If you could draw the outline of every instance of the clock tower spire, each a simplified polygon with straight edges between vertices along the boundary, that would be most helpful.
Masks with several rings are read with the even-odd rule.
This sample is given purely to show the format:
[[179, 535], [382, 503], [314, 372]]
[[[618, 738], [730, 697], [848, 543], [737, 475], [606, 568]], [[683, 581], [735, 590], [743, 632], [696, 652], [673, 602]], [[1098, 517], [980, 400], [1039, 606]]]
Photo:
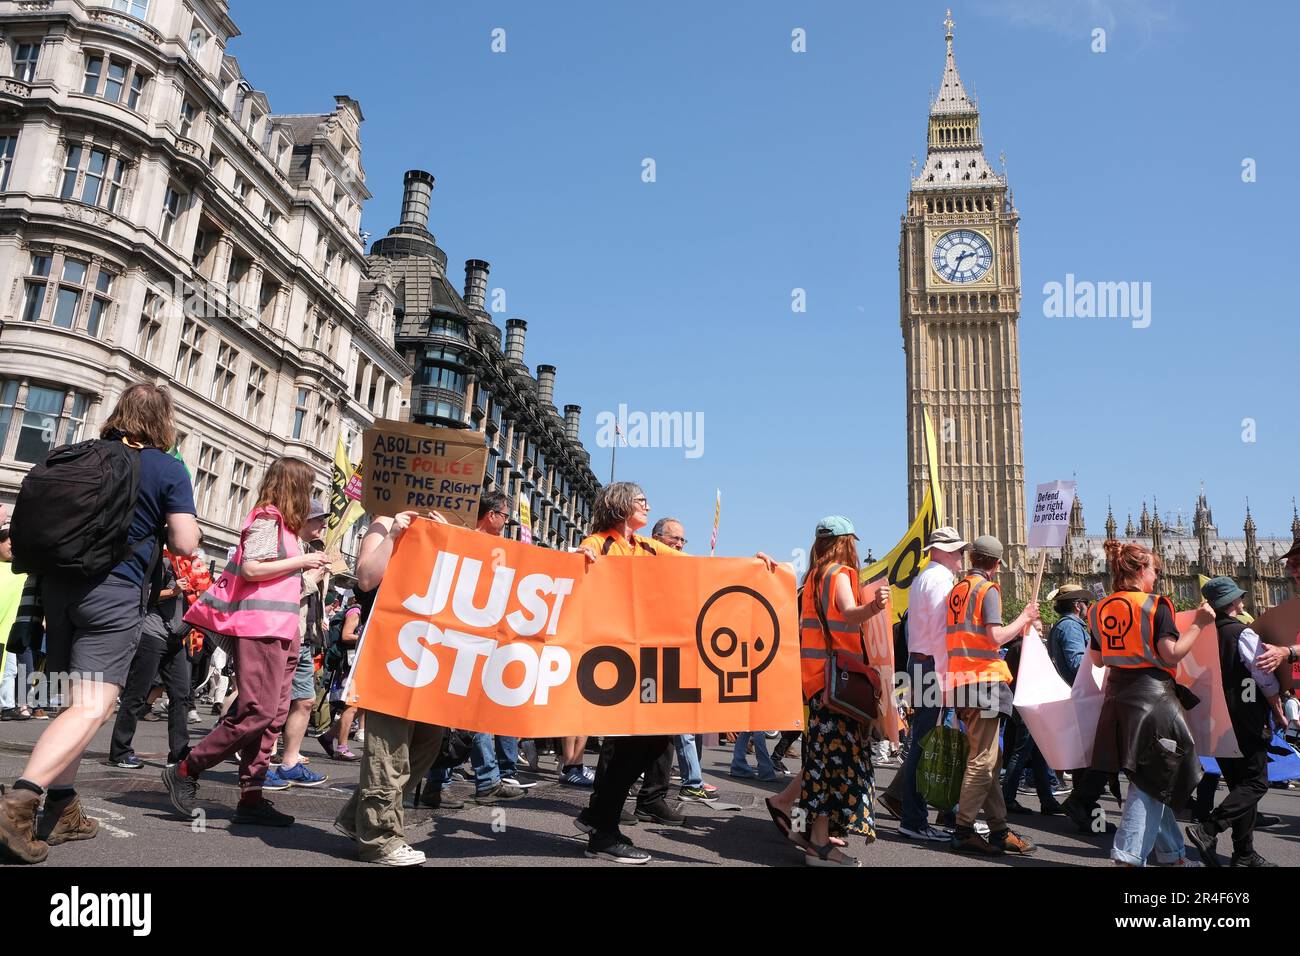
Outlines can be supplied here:
[[946, 52], [941, 84], [929, 107], [926, 160], [912, 180], [900, 234], [900, 319], [905, 354], [909, 436], [908, 479], [910, 514], [917, 513], [928, 481], [920, 409], [928, 408], [938, 430], [939, 475], [945, 492], [946, 518], [968, 541], [985, 532], [996, 535], [1006, 546], [1004, 589], [1018, 594], [1025, 564], [1025, 504], [1017, 321], [1020, 302], [1018, 215], [1009, 197], [1007, 177], [992, 168], [984, 154], [978, 103], [965, 88], [955, 60], [951, 11], [944, 22]]

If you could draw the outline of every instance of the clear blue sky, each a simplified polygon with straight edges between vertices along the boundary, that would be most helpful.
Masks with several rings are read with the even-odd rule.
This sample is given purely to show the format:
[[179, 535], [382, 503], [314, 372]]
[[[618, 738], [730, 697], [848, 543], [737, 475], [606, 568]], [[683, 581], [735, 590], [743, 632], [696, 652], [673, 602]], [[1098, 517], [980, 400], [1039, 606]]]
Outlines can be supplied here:
[[[231, 13], [244, 33], [229, 48], [277, 112], [326, 112], [336, 92], [357, 97], [365, 114], [362, 157], [372, 193], [363, 224], [377, 239], [399, 216], [402, 171], [417, 166], [436, 175], [431, 224], [459, 286], [466, 257], [491, 261], [491, 286], [506, 289], [508, 312], [529, 321], [526, 361], [558, 365], [556, 402], [583, 405], [583, 434], [600, 480], [608, 480], [609, 450], [595, 447], [597, 413], [618, 407], [704, 413], [704, 454], [689, 460], [681, 449], [619, 449], [617, 475], [645, 486], [655, 515], [682, 516], [693, 552], [707, 551], [715, 486], [724, 492], [719, 552], [790, 557], [823, 513], [848, 513], [878, 555], [906, 528], [904, 366], [899, 322], [897, 244], [912, 155], [923, 158], [929, 94], [943, 70], [943, 3], [435, 3], [395, 0], [367, 7], [331, 0], [304, 5], [233, 0]], [[1100, 532], [1110, 495], [1121, 523], [1154, 493], [1163, 509], [1192, 509], [1202, 478], [1222, 532], [1239, 535], [1248, 495], [1261, 534], [1288, 532], [1297, 470], [1297, 201], [1293, 7], [1277, 2], [1240, 7], [1141, 0], [1126, 3], [975, 0], [954, 6], [956, 59], [968, 89], [978, 93], [988, 159], [1003, 151], [1022, 222], [1022, 374], [1026, 471], [1029, 484], [1077, 475], [1090, 529]], [[1139, 331], [1124, 319], [1045, 319], [1043, 284], [1070, 274], [1097, 281], [1152, 282], [1152, 325]], [[807, 30], [807, 53], [791, 52], [793, 28]], [[793, 288], [807, 290], [807, 313], [791, 312]], [[1106, 53], [1091, 52], [1091, 30], [1106, 28]], [[1256, 159], [1258, 182], [1242, 183], [1243, 158]], [[643, 158], [656, 160], [657, 183], [642, 183]], [[506, 30], [506, 53], [491, 53], [493, 29]], [[1242, 442], [1242, 419], [1254, 418], [1258, 441]]]

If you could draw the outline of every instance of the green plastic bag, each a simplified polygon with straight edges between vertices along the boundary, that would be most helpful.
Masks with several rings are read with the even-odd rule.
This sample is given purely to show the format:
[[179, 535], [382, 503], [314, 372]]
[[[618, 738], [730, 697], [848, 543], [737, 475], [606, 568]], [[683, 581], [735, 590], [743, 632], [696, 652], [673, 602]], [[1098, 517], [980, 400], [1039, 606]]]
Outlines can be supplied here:
[[924, 800], [931, 806], [941, 810], [950, 810], [958, 804], [969, 750], [969, 745], [965, 734], [959, 730], [940, 725], [932, 729], [921, 741], [922, 753], [917, 769], [917, 787]]

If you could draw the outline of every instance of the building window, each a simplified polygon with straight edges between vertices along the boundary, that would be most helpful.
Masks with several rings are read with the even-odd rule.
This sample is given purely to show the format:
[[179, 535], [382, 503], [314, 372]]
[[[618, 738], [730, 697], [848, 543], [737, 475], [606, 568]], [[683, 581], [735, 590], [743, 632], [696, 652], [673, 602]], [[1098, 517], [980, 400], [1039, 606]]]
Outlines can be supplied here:
[[13, 62], [13, 77], [25, 83], [30, 83], [34, 82], [40, 47], [40, 43], [16, 43]]
[[237, 357], [236, 348], [222, 341], [219, 345], [210, 396], [219, 408], [228, 408], [233, 392], [236, 375], [236, 363]]
[[425, 386], [441, 388], [463, 394], [466, 386], [467, 379], [465, 373], [446, 366], [434, 365], [422, 365], [417, 375], [417, 384]]
[[243, 412], [245, 418], [254, 425], [260, 424], [262, 408], [266, 392], [266, 384], [269, 373], [265, 368], [254, 363], [250, 365], [249, 374]]
[[[71, 258], [64, 258], [58, 281], [51, 292], [51, 260], [49, 256], [33, 256], [30, 274], [26, 281], [22, 320], [32, 322], [40, 321], [47, 298], [54, 297], [52, 323], [58, 327], [71, 330], [78, 329], [95, 336], [99, 333], [111, 302], [113, 274], [99, 267], [92, 267], [87, 261]], [[93, 288], [85, 326], [81, 326], [82, 305], [88, 291]], [[93, 286], [89, 281], [93, 272]]]
[[130, 61], [96, 52], [86, 54], [82, 90], [84, 94], [98, 97], [114, 103], [122, 103], [130, 109], [137, 110], [140, 106], [150, 76]]
[[248, 192], [248, 182], [242, 175], [236, 174], [232, 187], [232, 191], [237, 201], [242, 204], [245, 202]]
[[7, 191], [16, 147], [17, 133], [0, 134], [0, 191]]
[[328, 404], [322, 397], [318, 397], [314, 419], [314, 440], [319, 447], [325, 447], [328, 433], [329, 409]]
[[25, 299], [22, 316], [23, 321], [32, 322], [38, 321], [43, 310], [47, 284], [44, 280], [49, 276], [50, 272], [51, 259], [46, 256], [33, 256], [30, 276], [37, 278], [29, 278], [26, 283]]
[[193, 484], [196, 509], [200, 516], [209, 514], [221, 468], [221, 452], [213, 446], [201, 442]]
[[189, 36], [188, 47], [190, 54], [197, 59], [201, 56], [207, 41], [208, 35], [205, 30], [196, 26], [191, 31]]
[[176, 222], [185, 209], [187, 195], [174, 187], [169, 185], [165, 195], [160, 232], [160, 237], [162, 241], [170, 244]]
[[53, 324], [58, 328], [73, 329], [80, 309], [88, 267], [88, 263], [69, 258], [64, 260], [61, 279], [56, 296], [53, 319]]
[[249, 508], [249, 498], [252, 486], [251, 478], [253, 467], [251, 463], [236, 458], [232, 465], [232, 472], [225, 519], [225, 523], [229, 526], [235, 527], [241, 524]]
[[69, 389], [28, 384], [25, 400], [20, 406], [18, 399], [22, 383], [9, 379], [0, 388], [0, 449], [7, 447], [9, 427], [17, 417], [19, 425], [14, 460], [32, 464], [40, 462], [56, 446], [75, 442], [80, 439], [89, 403], [89, 396]]
[[138, 19], [143, 20], [147, 18], [149, 4], [149, 0], [112, 0], [112, 6], [115, 10], [129, 14]]
[[142, 310], [136, 340], [136, 353], [147, 361], [154, 362], [161, 339], [162, 323], [160, 314], [162, 306], [162, 297], [156, 293], [149, 290], [146, 294], [144, 306]]
[[125, 182], [129, 159], [105, 149], [83, 144], [70, 144], [68, 148], [63, 171], [63, 179], [59, 195], [61, 199], [71, 199], [91, 205], [103, 207], [111, 212], [117, 212]]
[[191, 132], [198, 115], [198, 108], [194, 103], [187, 99], [182, 104], [179, 120], [179, 135], [188, 138], [191, 136]]
[[301, 440], [309, 413], [310, 393], [308, 389], [299, 387], [297, 391], [292, 436], [294, 440]]
[[262, 220], [265, 226], [272, 230], [277, 228], [280, 217], [279, 212], [267, 202], [264, 206]]
[[205, 334], [198, 322], [187, 318], [184, 322], [175, 368], [175, 378], [185, 386], [191, 386], [196, 381], [201, 363]]
[[262, 322], [269, 327], [273, 327], [275, 322], [276, 305], [282, 286], [264, 276], [259, 293], [258, 302], [259, 314]]
[[97, 338], [111, 303], [111, 295], [114, 276], [102, 268], [97, 273], [95, 284], [95, 292], [91, 297], [86, 330], [88, 334]]

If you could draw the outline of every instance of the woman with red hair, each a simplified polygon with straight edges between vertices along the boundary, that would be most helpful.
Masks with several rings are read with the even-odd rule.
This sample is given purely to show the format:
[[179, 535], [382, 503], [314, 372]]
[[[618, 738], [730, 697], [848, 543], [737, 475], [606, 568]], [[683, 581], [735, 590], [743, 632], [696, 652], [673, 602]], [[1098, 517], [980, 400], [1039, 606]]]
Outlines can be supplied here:
[[1158, 864], [1173, 866], [1200, 866], [1186, 856], [1184, 842], [1175, 815], [1188, 801], [1202, 773], [1184, 708], [1198, 705], [1195, 699], [1175, 682], [1176, 667], [1206, 629], [1214, 626], [1214, 611], [1203, 603], [1188, 631], [1179, 634], [1169, 598], [1154, 593], [1160, 567], [1159, 557], [1140, 545], [1111, 540], [1104, 544], [1114, 592], [1092, 606], [1090, 613], [1092, 637], [1090, 653], [1093, 664], [1108, 667], [1105, 695], [1094, 745], [1092, 768], [1107, 773], [1123, 771], [1130, 782], [1111, 855], [1118, 866], [1143, 866], [1154, 848]]

